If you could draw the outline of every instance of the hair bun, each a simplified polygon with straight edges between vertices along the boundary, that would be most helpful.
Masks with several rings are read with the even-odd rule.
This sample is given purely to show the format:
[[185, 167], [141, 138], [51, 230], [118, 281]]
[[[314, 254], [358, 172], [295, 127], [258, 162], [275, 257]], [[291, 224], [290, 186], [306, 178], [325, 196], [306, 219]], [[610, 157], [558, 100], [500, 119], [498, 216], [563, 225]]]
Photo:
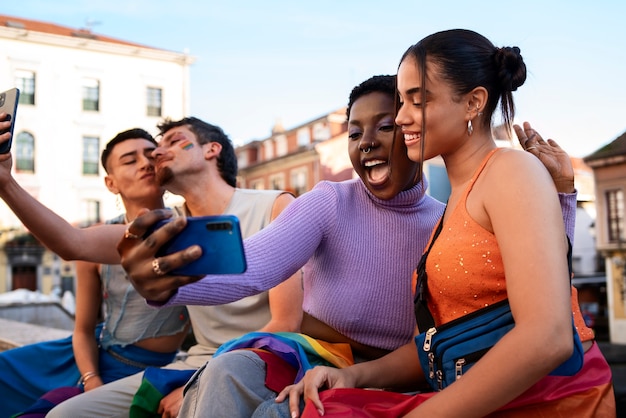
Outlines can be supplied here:
[[498, 75], [502, 89], [505, 91], [515, 91], [526, 81], [526, 67], [518, 47], [503, 47], [501, 48], [496, 48], [494, 59], [495, 59]]

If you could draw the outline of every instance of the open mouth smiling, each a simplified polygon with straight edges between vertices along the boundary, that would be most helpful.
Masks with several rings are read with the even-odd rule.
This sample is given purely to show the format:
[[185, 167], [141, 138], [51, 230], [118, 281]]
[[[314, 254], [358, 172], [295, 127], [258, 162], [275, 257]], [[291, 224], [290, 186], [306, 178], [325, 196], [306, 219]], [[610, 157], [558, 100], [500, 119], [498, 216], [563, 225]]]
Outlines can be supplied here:
[[368, 182], [373, 185], [379, 185], [385, 182], [388, 178], [388, 161], [380, 159], [371, 159], [373, 160], [364, 161], [363, 164], [367, 178]]

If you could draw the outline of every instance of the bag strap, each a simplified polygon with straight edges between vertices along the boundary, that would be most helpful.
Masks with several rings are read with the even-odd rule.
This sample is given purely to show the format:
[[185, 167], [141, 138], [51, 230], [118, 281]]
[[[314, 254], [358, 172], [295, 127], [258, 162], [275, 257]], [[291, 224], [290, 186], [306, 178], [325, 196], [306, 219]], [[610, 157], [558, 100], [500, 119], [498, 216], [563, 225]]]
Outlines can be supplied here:
[[423, 332], [435, 326], [434, 319], [427, 306], [427, 288], [426, 259], [436, 240], [442, 231], [445, 210], [441, 217], [439, 223], [428, 248], [423, 254], [417, 267], [417, 279], [414, 304], [414, 312], [419, 332]]

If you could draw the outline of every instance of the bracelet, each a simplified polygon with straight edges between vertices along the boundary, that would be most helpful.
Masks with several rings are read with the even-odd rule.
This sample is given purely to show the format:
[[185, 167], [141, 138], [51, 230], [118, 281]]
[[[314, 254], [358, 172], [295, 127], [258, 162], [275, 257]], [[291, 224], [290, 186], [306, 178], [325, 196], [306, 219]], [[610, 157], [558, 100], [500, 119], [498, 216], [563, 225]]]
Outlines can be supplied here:
[[79, 385], [85, 385], [87, 381], [93, 377], [99, 376], [99, 374], [95, 372], [91, 371], [84, 373], [80, 378], [78, 382]]

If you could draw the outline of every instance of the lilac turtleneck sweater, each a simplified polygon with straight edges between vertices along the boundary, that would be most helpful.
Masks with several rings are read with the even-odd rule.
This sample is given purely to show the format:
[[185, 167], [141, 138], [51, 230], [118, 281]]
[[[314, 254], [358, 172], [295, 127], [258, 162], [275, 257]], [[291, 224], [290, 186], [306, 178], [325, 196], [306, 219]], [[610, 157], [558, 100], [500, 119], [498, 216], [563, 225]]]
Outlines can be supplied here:
[[[207, 276], [195, 283], [184, 286], [163, 306], [180, 305], [212, 305], [226, 303], [270, 289], [288, 278], [304, 265], [304, 311], [332, 327], [345, 336], [366, 345], [391, 350], [411, 341], [415, 326], [411, 278], [432, 230], [443, 211], [445, 205], [425, 194], [425, 185], [421, 183], [387, 201], [378, 199], [369, 192], [360, 179], [341, 182], [321, 182], [311, 191], [299, 197], [284, 210], [276, 220], [244, 242], [248, 268], [243, 275], [217, 275]], [[561, 200], [564, 213], [571, 214], [575, 209], [575, 194]]]

